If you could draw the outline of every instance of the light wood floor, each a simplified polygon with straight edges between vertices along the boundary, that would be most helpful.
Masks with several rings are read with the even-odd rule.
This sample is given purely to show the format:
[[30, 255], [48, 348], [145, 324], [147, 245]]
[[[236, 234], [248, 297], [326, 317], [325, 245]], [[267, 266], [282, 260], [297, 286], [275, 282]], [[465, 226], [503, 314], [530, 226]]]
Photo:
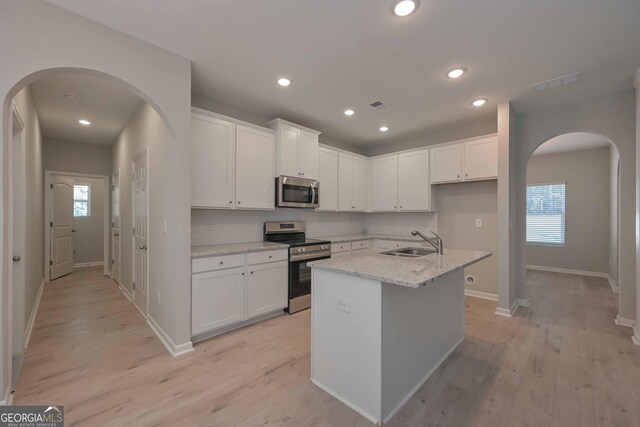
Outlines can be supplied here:
[[[369, 422], [310, 383], [310, 311], [283, 316], [201, 343], [193, 353], [171, 359], [135, 307], [118, 290], [115, 284], [101, 275], [101, 270], [91, 267], [46, 285], [13, 404], [64, 404], [67, 425], [121, 425], [240, 426], [275, 425], [298, 426], [372, 426]], [[394, 426], [640, 426], [640, 349], [630, 342], [631, 329], [614, 325], [617, 299], [604, 279], [530, 271], [526, 290], [532, 307], [520, 310], [512, 320], [494, 315], [494, 302], [472, 298], [466, 300], [467, 338], [390, 423]]]

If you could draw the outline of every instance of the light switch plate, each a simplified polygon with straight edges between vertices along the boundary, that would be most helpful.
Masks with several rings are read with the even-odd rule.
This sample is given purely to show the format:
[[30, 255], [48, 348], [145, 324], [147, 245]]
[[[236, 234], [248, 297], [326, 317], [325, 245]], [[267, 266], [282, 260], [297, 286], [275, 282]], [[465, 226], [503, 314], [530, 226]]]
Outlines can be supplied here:
[[476, 218], [475, 223], [475, 227], [477, 228], [481, 228], [482, 226], [482, 219], [480, 218]]

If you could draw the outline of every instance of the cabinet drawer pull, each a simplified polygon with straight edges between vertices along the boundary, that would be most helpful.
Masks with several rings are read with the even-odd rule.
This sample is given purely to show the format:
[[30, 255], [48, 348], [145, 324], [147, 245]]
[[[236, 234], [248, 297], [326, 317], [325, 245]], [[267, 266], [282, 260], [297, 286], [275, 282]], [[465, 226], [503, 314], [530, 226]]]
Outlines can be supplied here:
[[220, 261], [219, 264], [222, 265], [225, 263], [222, 261]]
[[250, 274], [254, 274], [254, 271], [251, 271]]
[[270, 260], [272, 257], [272, 255], [269, 255]]

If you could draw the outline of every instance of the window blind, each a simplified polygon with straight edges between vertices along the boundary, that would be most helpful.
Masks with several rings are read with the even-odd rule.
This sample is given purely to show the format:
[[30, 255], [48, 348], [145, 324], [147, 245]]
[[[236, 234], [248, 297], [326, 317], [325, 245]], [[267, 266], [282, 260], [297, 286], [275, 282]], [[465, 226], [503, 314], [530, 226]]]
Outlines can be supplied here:
[[565, 183], [553, 184], [531, 185], [527, 186], [526, 203], [527, 207], [526, 216], [526, 238], [528, 243], [532, 243], [556, 245], [563, 245], [565, 241]]

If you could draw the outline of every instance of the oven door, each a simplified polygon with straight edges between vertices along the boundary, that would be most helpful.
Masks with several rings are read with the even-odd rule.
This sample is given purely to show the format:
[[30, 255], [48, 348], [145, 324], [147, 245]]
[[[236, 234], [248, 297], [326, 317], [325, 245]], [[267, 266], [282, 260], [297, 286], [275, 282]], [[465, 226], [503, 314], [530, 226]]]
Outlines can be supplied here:
[[312, 259], [308, 259], [297, 261], [290, 261], [289, 270], [289, 313], [293, 313], [311, 307], [311, 269], [307, 264], [314, 261], [331, 258], [330, 254], [325, 256], [315, 257]]
[[314, 208], [319, 207], [319, 182], [315, 180], [291, 177], [281, 176], [276, 179], [277, 207], [284, 207]]

